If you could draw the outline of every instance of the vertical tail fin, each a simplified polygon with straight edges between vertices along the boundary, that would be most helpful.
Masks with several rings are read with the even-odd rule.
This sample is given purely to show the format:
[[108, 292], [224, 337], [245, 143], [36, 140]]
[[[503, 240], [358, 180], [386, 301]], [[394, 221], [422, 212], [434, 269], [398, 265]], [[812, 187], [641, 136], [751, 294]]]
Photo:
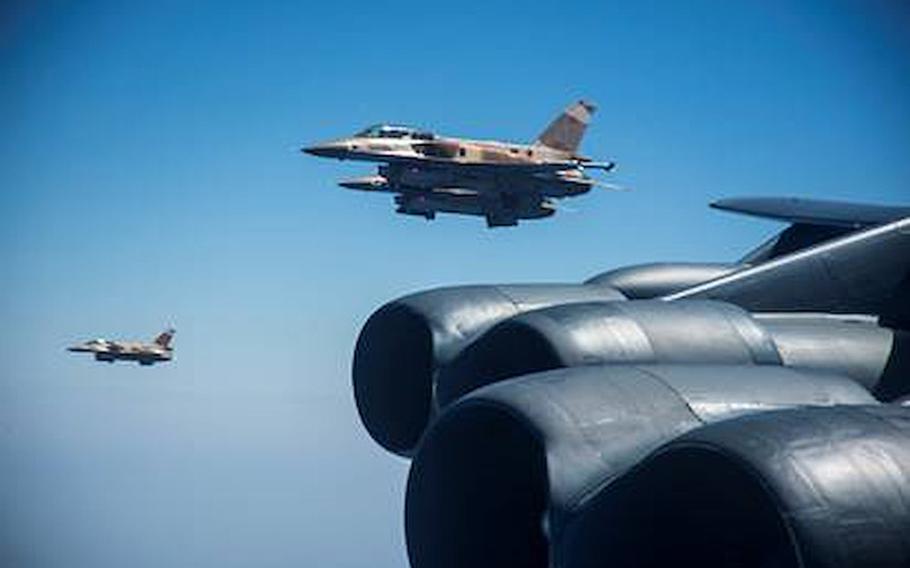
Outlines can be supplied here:
[[570, 106], [548, 126], [535, 142], [535, 144], [545, 146], [560, 151], [575, 154], [579, 146], [586, 129], [596, 108], [592, 103], [581, 100]]
[[169, 328], [160, 334], [154, 339], [154, 343], [159, 346], [163, 348], [168, 348], [173, 336], [175, 332], [174, 328]]

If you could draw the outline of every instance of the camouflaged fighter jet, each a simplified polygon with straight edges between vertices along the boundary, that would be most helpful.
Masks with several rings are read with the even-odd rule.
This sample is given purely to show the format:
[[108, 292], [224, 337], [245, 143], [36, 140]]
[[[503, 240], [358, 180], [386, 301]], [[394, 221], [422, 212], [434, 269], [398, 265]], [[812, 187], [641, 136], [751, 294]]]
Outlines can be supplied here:
[[595, 162], [579, 154], [578, 147], [596, 107], [591, 103], [580, 101], [568, 107], [531, 145], [446, 137], [404, 126], [384, 124], [372, 126], [351, 137], [303, 148], [303, 152], [320, 157], [381, 163], [377, 174], [342, 181], [338, 184], [346, 188], [374, 192], [394, 193], [398, 213], [434, 219], [437, 212], [484, 216], [489, 227], [517, 225], [520, 219], [535, 219], [552, 216], [556, 212], [555, 199], [585, 194], [596, 186], [615, 188], [586, 176], [586, 170], [612, 171], [614, 162]]
[[112, 363], [116, 360], [136, 361], [141, 365], [147, 366], [159, 362], [171, 361], [173, 354], [173, 348], [170, 343], [175, 332], [175, 329], [167, 329], [156, 337], [151, 344], [136, 342], [120, 342], [103, 339], [95, 339], [66, 348], [71, 352], [80, 352], [93, 353], [96, 360]]

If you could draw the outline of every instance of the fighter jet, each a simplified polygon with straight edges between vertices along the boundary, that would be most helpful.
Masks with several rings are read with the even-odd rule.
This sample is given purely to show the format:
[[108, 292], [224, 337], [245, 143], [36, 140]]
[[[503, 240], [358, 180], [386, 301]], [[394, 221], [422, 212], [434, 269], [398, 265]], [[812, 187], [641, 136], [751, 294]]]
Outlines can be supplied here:
[[339, 185], [348, 189], [395, 194], [396, 211], [401, 214], [419, 216], [432, 220], [438, 212], [484, 216], [489, 227], [517, 225], [520, 219], [536, 219], [552, 216], [556, 210], [555, 200], [587, 193], [595, 186], [616, 188], [585, 175], [590, 170], [612, 171], [615, 162], [596, 162], [577, 153], [580, 143], [596, 107], [587, 101], [579, 101], [569, 107], [549, 125], [533, 143], [527, 144], [475, 140], [447, 137], [405, 126], [385, 124], [371, 126], [350, 137], [303, 148], [302, 152], [322, 157], [380, 163], [377, 174], [341, 181]]
[[93, 353], [96, 360], [111, 363], [117, 360], [137, 361], [140, 365], [147, 366], [152, 365], [157, 362], [171, 361], [173, 354], [173, 348], [170, 344], [175, 331], [171, 327], [160, 334], [150, 343], [114, 341], [98, 338], [66, 348], [69, 352]]

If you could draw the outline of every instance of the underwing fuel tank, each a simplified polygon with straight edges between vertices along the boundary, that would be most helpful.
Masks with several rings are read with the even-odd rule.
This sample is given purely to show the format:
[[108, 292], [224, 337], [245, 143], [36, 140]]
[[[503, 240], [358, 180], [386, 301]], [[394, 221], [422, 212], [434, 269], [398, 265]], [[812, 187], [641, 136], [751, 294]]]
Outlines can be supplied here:
[[[431, 219], [438, 213], [457, 213], [484, 216], [494, 210], [498, 202], [489, 200], [483, 195], [440, 192], [415, 192], [396, 196], [394, 201], [398, 206], [396, 212], [401, 214], [421, 216]], [[551, 216], [557, 211], [554, 204], [548, 200], [534, 201], [516, 202], [508, 214], [515, 219], [538, 219]]]
[[394, 191], [389, 187], [388, 181], [383, 175], [369, 175], [360, 177], [347, 179], [340, 181], [338, 185], [344, 188], [363, 191], [386, 192]]

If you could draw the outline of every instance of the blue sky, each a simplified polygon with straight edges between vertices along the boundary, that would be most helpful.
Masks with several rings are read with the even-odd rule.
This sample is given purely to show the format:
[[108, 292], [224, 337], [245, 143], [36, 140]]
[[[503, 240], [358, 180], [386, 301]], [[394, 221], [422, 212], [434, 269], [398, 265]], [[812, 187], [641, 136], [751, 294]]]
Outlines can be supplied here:
[[[406, 566], [401, 521], [407, 462], [383, 453], [360, 428], [350, 390], [350, 359], [359, 325], [383, 302], [415, 289], [462, 282], [579, 281], [601, 270], [647, 260], [732, 260], [775, 229], [777, 225], [708, 211], [706, 202], [723, 196], [784, 194], [907, 204], [910, 187], [910, 13], [899, 1], [695, 2], [388, 3], [81, 2], [7, 3], [0, 10], [0, 205], [0, 312], [6, 324], [0, 333], [0, 564], [24, 566]], [[477, 219], [440, 216], [432, 223], [393, 214], [390, 199], [337, 189], [335, 180], [370, 172], [370, 166], [302, 157], [296, 147], [389, 119], [456, 135], [530, 141], [564, 105], [583, 95], [601, 107], [582, 147], [588, 155], [620, 164], [608, 180], [634, 188], [628, 193], [595, 192], [571, 201], [555, 218], [491, 232]], [[62, 351], [67, 343], [96, 336], [151, 337], [168, 323], [177, 326], [175, 362], [150, 368], [98, 364]]]

